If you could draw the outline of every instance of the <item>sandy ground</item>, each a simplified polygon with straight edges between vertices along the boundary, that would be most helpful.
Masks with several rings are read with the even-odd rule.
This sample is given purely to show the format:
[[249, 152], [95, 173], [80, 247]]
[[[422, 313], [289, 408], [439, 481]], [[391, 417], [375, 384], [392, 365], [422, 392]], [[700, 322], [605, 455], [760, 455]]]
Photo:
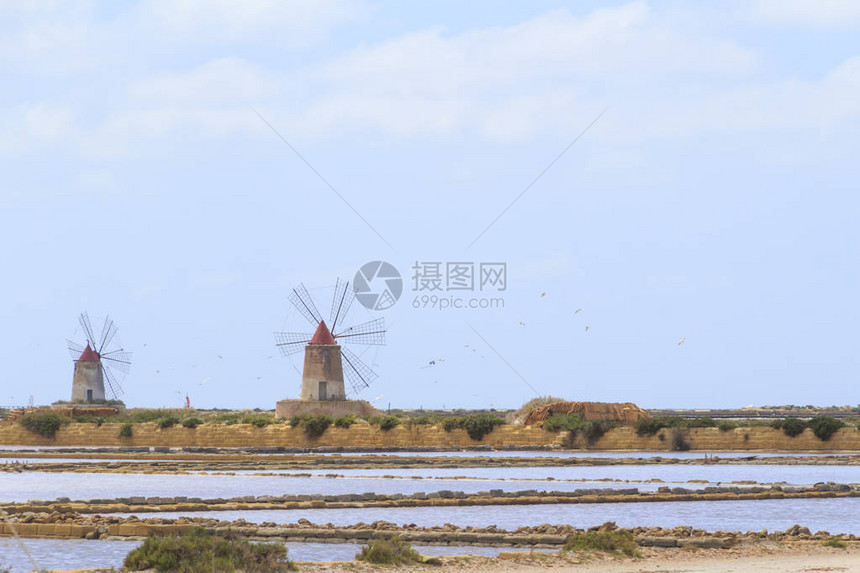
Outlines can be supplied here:
[[828, 548], [810, 544], [801, 546], [761, 546], [741, 547], [728, 550], [699, 550], [694, 552], [679, 550], [644, 550], [642, 559], [614, 558], [600, 554], [559, 556], [555, 555], [530, 558], [527, 553], [509, 553], [506, 559], [469, 558], [448, 560], [441, 566], [396, 568], [373, 566], [362, 563], [329, 563], [301, 564], [300, 571], [321, 572], [346, 571], [361, 573], [388, 571], [416, 571], [446, 573], [487, 572], [502, 573], [547, 573], [547, 569], [554, 572], [589, 573], [775, 573], [860, 572], [860, 547], [849, 547], [844, 549]]

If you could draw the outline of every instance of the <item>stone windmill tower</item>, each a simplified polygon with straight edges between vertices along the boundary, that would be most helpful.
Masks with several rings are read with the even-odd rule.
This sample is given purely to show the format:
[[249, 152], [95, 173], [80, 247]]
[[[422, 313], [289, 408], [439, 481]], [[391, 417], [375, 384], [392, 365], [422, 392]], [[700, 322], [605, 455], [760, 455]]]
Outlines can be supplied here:
[[116, 346], [117, 327], [110, 317], [106, 317], [99, 339], [95, 338], [88, 315], [85, 311], [78, 319], [85, 337], [86, 347], [71, 340], [67, 341], [69, 351], [75, 363], [71, 398], [71, 402], [99, 402], [108, 399], [118, 399], [124, 393], [120, 381], [128, 373], [131, 363], [131, 354]]
[[284, 356], [291, 356], [304, 350], [305, 354], [299, 400], [283, 400], [278, 402], [276, 413], [279, 417], [288, 417], [298, 413], [325, 413], [339, 415], [351, 413], [368, 416], [376, 411], [365, 401], [347, 400], [345, 382], [349, 382], [353, 393], [358, 394], [378, 377], [346, 344], [385, 345], [385, 327], [383, 318], [379, 318], [354, 326], [341, 328], [355, 297], [348, 282], [338, 279], [335, 287], [328, 327], [304, 286], [300, 285], [292, 290], [288, 298], [293, 305], [315, 328], [315, 334], [275, 332], [276, 345]]

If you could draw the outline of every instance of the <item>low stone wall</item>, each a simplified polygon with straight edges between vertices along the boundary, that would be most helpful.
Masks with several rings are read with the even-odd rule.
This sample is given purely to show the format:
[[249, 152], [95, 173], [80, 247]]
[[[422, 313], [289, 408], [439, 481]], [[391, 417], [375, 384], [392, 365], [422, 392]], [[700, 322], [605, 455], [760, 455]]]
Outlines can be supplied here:
[[417, 425], [410, 427], [402, 425], [386, 431], [365, 423], [358, 423], [348, 428], [329, 427], [321, 437], [309, 438], [302, 428], [293, 428], [286, 424], [279, 424], [258, 428], [249, 424], [204, 424], [193, 429], [178, 426], [162, 429], [155, 423], [138, 423], [133, 425], [133, 436], [121, 439], [119, 432], [122, 425], [117, 423], [106, 423], [99, 426], [87, 423], [74, 423], [63, 426], [53, 440], [32, 433], [16, 423], [4, 422], [0, 425], [0, 445], [65, 446], [139, 446], [247, 448], [252, 447], [291, 447], [314, 448], [319, 447], [404, 448], [430, 446], [453, 448], [478, 445], [488, 445], [493, 447], [514, 446], [550, 446], [561, 442], [562, 436], [538, 428], [509, 425], [498, 427], [479, 442], [471, 439], [465, 430], [457, 429], [447, 432], [440, 426]]
[[[139, 539], [153, 535], [185, 534], [200, 526], [212, 534], [237, 536], [265, 541], [277, 541], [364, 544], [373, 539], [384, 538], [397, 534], [416, 545], [497, 546], [543, 548], [559, 548], [566, 543], [570, 535], [586, 532], [568, 525], [544, 525], [520, 528], [515, 531], [500, 530], [493, 526], [482, 528], [470, 527], [462, 528], [449, 524], [427, 528], [412, 526], [399, 527], [392, 523], [380, 522], [342, 527], [315, 524], [303, 519], [299, 523], [268, 527], [240, 521], [216, 525], [210, 520], [192, 519], [168, 520], [164, 523], [154, 523], [133, 517], [107, 521], [103, 518], [92, 519], [85, 523], [54, 522], [55, 516], [41, 515], [38, 522], [0, 523], [0, 536], [18, 535], [24, 537]], [[808, 528], [796, 524], [785, 531], [744, 533], [733, 531], [710, 532], [682, 525], [671, 529], [656, 527], [636, 527], [630, 530], [639, 546], [666, 548], [694, 547], [716, 549], [733, 547], [742, 542], [758, 542], [766, 540], [778, 543], [794, 542], [799, 543], [820, 542], [830, 537], [830, 533], [822, 531], [813, 534]], [[587, 531], [606, 532], [616, 530], [616, 523], [609, 522], [591, 528]], [[854, 542], [858, 538], [852, 534], [840, 534], [841, 541]]]
[[641, 491], [637, 488], [586, 488], [568, 491], [548, 491], [528, 490], [514, 491], [492, 490], [474, 493], [446, 490], [408, 494], [380, 494], [369, 492], [361, 494], [317, 494], [246, 496], [227, 498], [149, 497], [137, 496], [128, 498], [73, 500], [67, 498], [50, 501], [38, 500], [0, 504], [0, 513], [19, 515], [31, 513], [90, 514], [229, 511], [335, 509], [381, 507], [448, 507], [520, 505], [667, 502], [685, 501], [760, 500], [846, 497], [860, 497], [860, 485], [820, 483], [813, 486], [775, 486], [753, 485], [711, 486], [700, 489], [662, 486], [656, 491]]
[[[498, 448], [507, 446], [540, 448], [564, 445], [567, 432], [552, 433], [536, 427], [512, 425], [499, 426], [480, 441], [472, 440], [464, 430], [445, 431], [441, 426], [416, 425], [412, 426], [405, 424], [386, 431], [365, 423], [358, 423], [347, 429], [330, 426], [320, 438], [309, 438], [302, 429], [280, 424], [259, 428], [246, 424], [205, 424], [193, 429], [178, 426], [162, 429], [155, 423], [133, 424], [133, 437], [120, 438], [121, 423], [106, 423], [99, 426], [87, 423], [74, 423], [63, 426], [54, 439], [42, 437], [27, 430], [18, 424], [9, 421], [0, 423], [0, 445], [45, 446], [64, 446], [211, 447], [226, 448], [281, 447], [406, 448], [438, 447], [454, 449], [469, 446], [483, 445]], [[820, 441], [809, 428], [797, 437], [789, 437], [781, 431], [767, 427], [750, 427], [724, 431], [714, 428], [692, 428], [685, 434], [691, 450], [710, 451], [730, 450], [743, 451], [860, 451], [860, 431], [853, 427], [840, 428], [828, 441]], [[576, 447], [600, 450], [667, 451], [670, 447], [670, 431], [665, 429], [652, 436], [639, 436], [631, 427], [619, 427], [611, 430], [589, 446], [580, 438], [575, 443]]]
[[[820, 441], [809, 428], [796, 437], [790, 437], [780, 430], [767, 427], [743, 427], [723, 432], [717, 428], [692, 428], [686, 431], [685, 438], [690, 445], [690, 450], [711, 451], [727, 450], [740, 451], [843, 451], [860, 450], [860, 431], [855, 427], [840, 428], [828, 441]], [[663, 429], [653, 436], [638, 436], [634, 428], [628, 427], [617, 427], [608, 432], [590, 447], [596, 450], [618, 450], [669, 451], [671, 439], [671, 430]]]

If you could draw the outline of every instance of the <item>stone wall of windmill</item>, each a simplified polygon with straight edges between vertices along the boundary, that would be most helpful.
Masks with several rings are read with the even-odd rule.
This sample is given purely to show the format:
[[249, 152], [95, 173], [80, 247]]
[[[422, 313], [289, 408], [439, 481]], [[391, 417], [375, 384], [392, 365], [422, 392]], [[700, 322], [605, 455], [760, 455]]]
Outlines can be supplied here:
[[327, 345], [315, 344], [306, 346], [300, 400], [311, 401], [329, 401], [346, 400], [340, 345]]
[[104, 375], [102, 365], [98, 356], [88, 345], [80, 357], [75, 363], [71, 402], [82, 402], [105, 401]]
[[327, 327], [325, 321], [321, 321], [311, 340], [305, 348], [305, 354], [300, 399], [306, 401], [338, 401], [346, 399], [341, 353], [341, 349]]

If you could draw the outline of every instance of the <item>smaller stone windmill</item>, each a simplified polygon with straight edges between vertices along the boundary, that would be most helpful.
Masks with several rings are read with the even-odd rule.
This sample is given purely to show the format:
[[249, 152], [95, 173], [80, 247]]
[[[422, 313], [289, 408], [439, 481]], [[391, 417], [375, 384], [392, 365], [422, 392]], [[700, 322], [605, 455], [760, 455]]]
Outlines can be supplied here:
[[346, 399], [345, 381], [349, 382], [353, 394], [357, 394], [378, 377], [353, 351], [343, 344], [385, 345], [385, 327], [383, 317], [350, 327], [342, 327], [355, 296], [348, 281], [338, 279], [334, 291], [329, 321], [331, 328], [326, 324], [305, 287], [301, 284], [292, 290], [288, 298], [293, 305], [315, 328], [315, 334], [275, 332], [276, 345], [284, 356], [291, 356], [304, 350], [305, 356], [299, 400], [282, 400], [277, 403], [276, 414], [280, 417], [288, 417], [298, 413], [322, 413], [340, 415], [352, 413], [362, 415], [372, 414], [374, 409], [366, 402]]
[[99, 339], [95, 337], [87, 312], [83, 312], [78, 319], [85, 337], [85, 346], [67, 339], [68, 349], [75, 363], [71, 402], [99, 402], [108, 399], [118, 399], [123, 393], [121, 382], [129, 371], [131, 363], [131, 353], [117, 347], [116, 336], [118, 328], [111, 318], [106, 316]]

